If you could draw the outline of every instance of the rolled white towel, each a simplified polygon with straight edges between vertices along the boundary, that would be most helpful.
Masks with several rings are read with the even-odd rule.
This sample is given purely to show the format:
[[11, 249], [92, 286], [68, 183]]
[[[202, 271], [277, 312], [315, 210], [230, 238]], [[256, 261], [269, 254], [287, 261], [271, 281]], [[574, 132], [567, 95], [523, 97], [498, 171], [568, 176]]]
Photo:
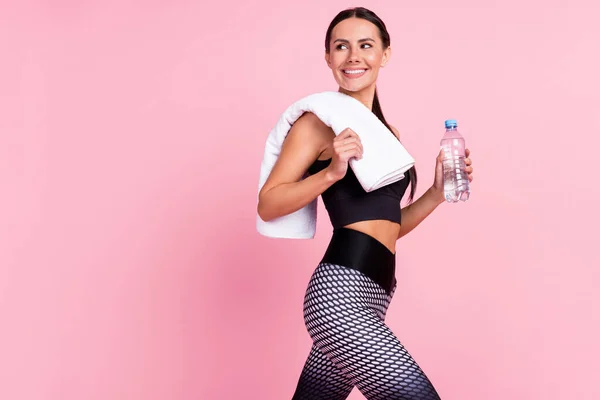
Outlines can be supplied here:
[[[375, 114], [359, 101], [343, 93], [330, 91], [310, 95], [297, 101], [286, 109], [268, 136], [260, 170], [258, 190], [260, 191], [267, 179], [280, 153], [284, 140], [297, 119], [307, 111], [314, 114], [337, 135], [347, 128], [351, 129], [359, 136], [363, 146], [363, 158], [359, 160], [351, 159], [349, 164], [362, 187], [367, 193], [404, 178], [404, 173], [413, 166], [415, 161], [393, 134], [379, 119]], [[267, 222], [256, 216], [257, 231], [266, 237], [300, 239], [313, 238], [316, 230], [317, 208], [317, 198], [309, 204], [295, 212]]]

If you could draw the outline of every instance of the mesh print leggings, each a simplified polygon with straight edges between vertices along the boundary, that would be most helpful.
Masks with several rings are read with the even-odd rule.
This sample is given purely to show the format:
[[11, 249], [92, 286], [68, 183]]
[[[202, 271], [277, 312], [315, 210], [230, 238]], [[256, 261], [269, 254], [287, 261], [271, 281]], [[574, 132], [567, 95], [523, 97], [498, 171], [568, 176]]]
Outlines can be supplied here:
[[309, 282], [304, 301], [304, 316], [307, 329], [313, 341], [313, 345], [300, 376], [293, 400], [341, 400], [347, 398], [355, 385], [368, 400], [435, 400], [440, 398], [430, 381], [384, 321], [387, 310], [396, 288], [394, 255], [378, 241], [363, 233], [343, 228], [336, 231], [323, 259], [314, 272]]

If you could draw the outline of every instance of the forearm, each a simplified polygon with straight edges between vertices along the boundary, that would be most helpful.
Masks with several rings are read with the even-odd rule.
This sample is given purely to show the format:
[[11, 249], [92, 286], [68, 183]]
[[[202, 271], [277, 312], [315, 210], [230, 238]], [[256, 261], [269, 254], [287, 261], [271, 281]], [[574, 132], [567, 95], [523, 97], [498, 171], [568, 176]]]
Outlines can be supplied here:
[[411, 204], [401, 209], [402, 217], [401, 227], [398, 235], [398, 239], [411, 231], [415, 228], [441, 204], [444, 202], [443, 198], [440, 198], [432, 188], [427, 191], [421, 197]]
[[282, 216], [290, 214], [300, 209], [310, 203], [336, 181], [331, 177], [327, 168], [317, 173], [305, 178], [298, 182], [282, 184], [274, 187], [265, 192], [260, 194], [257, 211], [259, 215], [265, 222]]

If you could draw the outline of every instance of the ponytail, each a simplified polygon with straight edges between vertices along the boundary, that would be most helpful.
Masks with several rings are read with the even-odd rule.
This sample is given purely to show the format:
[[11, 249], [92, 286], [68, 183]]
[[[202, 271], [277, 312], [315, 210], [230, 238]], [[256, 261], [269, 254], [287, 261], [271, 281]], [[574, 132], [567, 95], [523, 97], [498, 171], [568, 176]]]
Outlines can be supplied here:
[[[375, 89], [374, 99], [373, 100], [372, 111], [391, 132], [391, 128], [385, 119], [378, 98], [377, 89]], [[412, 203], [415, 195], [417, 183], [417, 176], [415, 167], [413, 165], [408, 171], [409, 179], [411, 188], [408, 199], [410, 204]]]

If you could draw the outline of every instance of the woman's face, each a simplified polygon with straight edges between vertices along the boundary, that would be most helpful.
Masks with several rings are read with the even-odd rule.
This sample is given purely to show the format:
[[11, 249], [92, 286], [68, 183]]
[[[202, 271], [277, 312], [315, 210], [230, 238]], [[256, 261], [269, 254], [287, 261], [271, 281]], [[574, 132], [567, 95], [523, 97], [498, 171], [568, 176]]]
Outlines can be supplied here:
[[372, 22], [359, 18], [349, 18], [336, 25], [331, 33], [330, 52], [325, 54], [325, 58], [328, 65], [332, 70], [335, 80], [341, 88], [349, 92], [357, 92], [374, 85], [380, 68], [386, 64], [391, 54], [391, 48], [384, 49], [378, 29]]

